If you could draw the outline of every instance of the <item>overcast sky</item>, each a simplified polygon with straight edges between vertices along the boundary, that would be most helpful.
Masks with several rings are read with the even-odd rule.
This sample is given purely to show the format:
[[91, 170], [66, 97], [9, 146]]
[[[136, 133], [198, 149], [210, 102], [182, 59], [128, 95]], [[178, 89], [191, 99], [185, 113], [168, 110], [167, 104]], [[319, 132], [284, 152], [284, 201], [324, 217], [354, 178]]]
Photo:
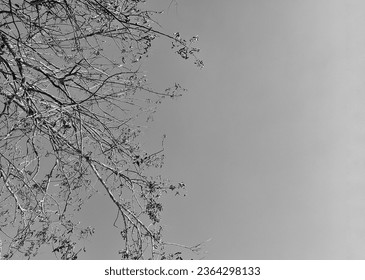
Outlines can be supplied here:
[[[201, 70], [169, 53], [169, 43], [162, 41], [155, 44], [149, 61], [145, 66], [150, 83], [160, 88], [175, 81], [179, 82], [190, 91], [178, 100], [164, 103], [145, 135], [145, 144], [152, 149], [159, 149], [162, 134], [167, 134], [165, 175], [176, 181], [184, 181], [187, 186], [187, 197], [167, 199], [165, 209], [165, 234], [171, 242], [194, 244], [211, 238], [204, 248], [204, 259], [363, 259], [365, 255], [365, 113], [364, 80], [365, 74], [365, 2], [358, 0], [232, 0], [228, 1], [210, 0], [179, 0], [177, 6], [169, 0], [154, 0], [150, 6], [167, 11], [160, 18], [165, 31], [171, 33], [178, 31], [187, 38], [199, 34], [199, 45], [206, 67]], [[93, 259], [118, 258], [115, 245], [119, 238], [119, 234], [100, 230], [89, 243], [90, 249], [84, 257]], [[97, 215], [105, 225], [113, 221], [114, 217], [101, 216], [100, 207], [88, 207], [90, 222]]]

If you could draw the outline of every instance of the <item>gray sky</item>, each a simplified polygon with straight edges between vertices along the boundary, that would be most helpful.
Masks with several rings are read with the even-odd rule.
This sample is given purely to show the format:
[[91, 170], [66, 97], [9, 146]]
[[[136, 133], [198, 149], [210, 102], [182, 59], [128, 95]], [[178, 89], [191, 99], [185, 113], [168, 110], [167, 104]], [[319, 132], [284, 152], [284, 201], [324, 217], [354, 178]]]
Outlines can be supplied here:
[[[165, 144], [167, 160], [163, 173], [175, 181], [185, 181], [188, 188], [187, 197], [167, 199], [165, 209], [165, 235], [173, 242], [192, 244], [212, 238], [205, 247], [205, 259], [363, 259], [365, 255], [365, 188], [365, 116], [364, 109], [365, 31], [365, 2], [357, 0], [311, 0], [305, 1], [273, 0], [180, 0], [177, 6], [173, 3], [160, 20], [166, 32], [179, 32], [187, 37], [199, 34], [199, 46], [206, 65], [203, 71], [169, 53], [169, 44], [157, 43], [146, 68], [151, 84], [161, 88], [175, 81], [182, 83], [189, 91], [183, 98], [164, 104], [146, 133], [145, 145], [158, 150], [162, 134], [168, 134]], [[86, 258], [116, 258], [115, 245], [119, 238], [118, 234], [100, 230], [90, 242]], [[91, 223], [92, 217], [99, 216], [101, 224], [113, 222], [114, 217], [106, 218], [95, 203], [88, 208]], [[170, 0], [155, 0], [152, 6], [167, 9]]]

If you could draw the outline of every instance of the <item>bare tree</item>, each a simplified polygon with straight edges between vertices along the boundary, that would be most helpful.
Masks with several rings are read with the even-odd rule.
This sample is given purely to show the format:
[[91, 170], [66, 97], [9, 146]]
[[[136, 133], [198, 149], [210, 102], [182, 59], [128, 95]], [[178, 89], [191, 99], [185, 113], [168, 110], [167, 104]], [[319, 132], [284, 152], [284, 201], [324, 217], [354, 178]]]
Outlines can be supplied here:
[[157, 259], [180, 258], [180, 252], [170, 253], [162, 236], [160, 214], [163, 209], [160, 197], [169, 192], [178, 194], [184, 187], [184, 183], [172, 184], [152, 170], [163, 165], [163, 139], [160, 152], [146, 153], [139, 143], [142, 126], [154, 111], [163, 98], [179, 96], [183, 90], [178, 83], [161, 92], [151, 89], [141, 68], [141, 63], [147, 56], [153, 41], [158, 38], [163, 39], [172, 44], [171, 48], [184, 59], [192, 58], [199, 68], [204, 64], [195, 55], [199, 50], [193, 46], [197, 36], [185, 41], [178, 32], [171, 35], [161, 32], [155, 18], [160, 13], [148, 10], [143, 0], [0, 0], [0, 229], [3, 259], [36, 257], [41, 246], [49, 246], [58, 259], [76, 259], [85, 249], [79, 241], [93, 234], [94, 227], [80, 227], [77, 215], [91, 196], [105, 192], [116, 209], [114, 227], [119, 228], [122, 241], [119, 253], [122, 259]]

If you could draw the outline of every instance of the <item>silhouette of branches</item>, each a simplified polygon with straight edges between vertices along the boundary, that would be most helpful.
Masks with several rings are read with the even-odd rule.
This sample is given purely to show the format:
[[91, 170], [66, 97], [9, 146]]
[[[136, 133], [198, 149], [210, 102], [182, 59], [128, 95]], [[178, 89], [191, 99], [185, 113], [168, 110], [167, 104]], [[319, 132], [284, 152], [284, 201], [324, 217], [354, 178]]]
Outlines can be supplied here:
[[169, 35], [159, 31], [154, 17], [160, 13], [144, 9], [142, 0], [42, 0], [24, 1], [0, 0], [0, 233], [2, 237], [2, 258], [34, 258], [42, 245], [52, 246], [52, 252], [58, 259], [77, 259], [79, 253], [85, 251], [79, 241], [95, 233], [92, 227], [82, 227], [77, 219], [77, 214], [91, 196], [98, 192], [107, 194], [118, 214], [114, 226], [119, 228], [123, 244], [120, 253], [123, 259], [150, 259], [167, 258], [161, 248], [166, 245], [163, 240], [159, 214], [163, 211], [161, 197], [168, 192], [177, 192], [184, 188], [184, 184], [173, 185], [161, 177], [148, 175], [147, 169], [162, 167], [163, 161], [163, 150], [150, 154], [144, 151], [139, 142], [143, 122], [152, 113], [162, 98], [178, 96], [183, 89], [177, 84], [163, 92], [158, 92], [148, 87], [140, 62], [146, 58], [154, 40], [164, 38], [170, 41], [175, 52], [185, 59], [192, 57], [199, 68], [204, 65], [196, 56], [198, 49], [193, 46], [198, 37], [187, 40], [182, 39], [179, 33]]

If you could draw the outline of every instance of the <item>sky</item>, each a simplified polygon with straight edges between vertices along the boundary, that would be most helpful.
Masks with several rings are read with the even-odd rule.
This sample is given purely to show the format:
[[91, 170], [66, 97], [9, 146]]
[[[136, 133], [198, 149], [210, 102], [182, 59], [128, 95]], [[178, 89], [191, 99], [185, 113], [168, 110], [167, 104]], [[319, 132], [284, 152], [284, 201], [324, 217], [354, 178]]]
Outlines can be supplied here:
[[[188, 197], [182, 200], [170, 200], [166, 209], [166, 232], [170, 238], [185, 244], [212, 238], [206, 245], [206, 259], [363, 259], [365, 255], [364, 152], [365, 129], [364, 98], [365, 42], [364, 36], [365, 4], [361, 1], [318, 1], [266, 0], [239, 1], [185, 0], [171, 6], [162, 22], [167, 31], [179, 31], [187, 36], [198, 34], [200, 38], [199, 45], [206, 67], [201, 72], [173, 57], [166, 58], [166, 50], [163, 46], [153, 52], [150, 72], [152, 81], [178, 80], [190, 91], [178, 101], [165, 104], [157, 116], [148, 136], [167, 133], [166, 170], [170, 177], [185, 181], [188, 187]], [[157, 1], [162, 6], [171, 1]]]
[[[144, 68], [151, 84], [160, 89], [177, 81], [189, 90], [181, 99], [163, 103], [150, 126], [145, 132], [143, 143], [150, 149], [159, 150], [163, 133], [167, 135], [165, 143], [166, 158], [163, 173], [176, 182], [185, 181], [188, 196], [181, 198], [170, 197], [165, 201], [164, 220], [165, 235], [170, 242], [193, 245], [209, 239], [198, 258], [212, 259], [365, 259], [365, 144], [364, 82], [365, 60], [365, 2], [357, 0], [232, 0], [228, 1], [210, 0], [183, 0], [175, 2], [168, 0], [153, 0], [151, 6], [166, 11], [159, 19], [164, 31], [170, 33], [178, 31], [186, 38], [199, 34], [200, 54], [205, 63], [205, 69], [199, 70], [190, 61], [183, 61], [171, 52], [167, 41], [156, 42]], [[93, 239], [87, 242], [88, 250], [83, 259], [117, 259], [116, 246], [120, 241], [118, 233], [104, 230], [115, 219], [109, 214], [115, 210], [98, 200], [87, 208], [86, 222], [93, 223], [93, 218], [98, 217], [98, 230]]]

